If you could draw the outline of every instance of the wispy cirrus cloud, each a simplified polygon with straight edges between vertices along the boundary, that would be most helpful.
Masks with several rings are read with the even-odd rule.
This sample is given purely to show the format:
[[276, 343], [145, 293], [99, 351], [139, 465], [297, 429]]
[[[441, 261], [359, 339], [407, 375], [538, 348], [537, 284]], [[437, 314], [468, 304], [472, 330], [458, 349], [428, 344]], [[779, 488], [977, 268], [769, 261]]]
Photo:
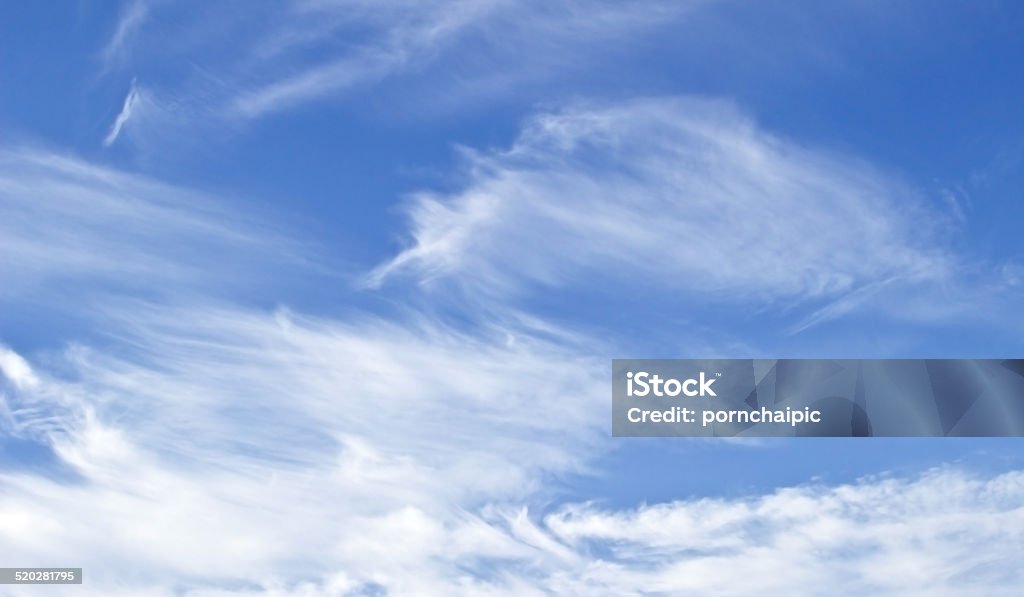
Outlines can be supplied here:
[[148, 0], [128, 0], [123, 6], [112, 34], [103, 49], [100, 55], [104, 70], [108, 70], [116, 66], [120, 62], [124, 60], [123, 54], [150, 14], [151, 4]]
[[135, 81], [133, 80], [120, 111], [116, 117], [103, 141], [103, 145], [109, 147], [117, 140], [126, 125], [132, 117], [140, 98], [140, 93]]
[[427, 285], [469, 289], [473, 294], [508, 297], [543, 289], [574, 287], [653, 288], [691, 299], [757, 306], [798, 304], [811, 310], [795, 328], [800, 330], [851, 311], [882, 296], [902, 296], [901, 304], [916, 304], [922, 314], [932, 289], [940, 288], [975, 306], [993, 297], [987, 292], [973, 293], [972, 265], [951, 248], [956, 220], [907, 184], [859, 159], [782, 138], [759, 127], [753, 119], [728, 102], [696, 98], [652, 98], [609, 104], [580, 104], [530, 118], [512, 147], [503, 150], [465, 151], [466, 171], [461, 189], [447, 194], [424, 192], [413, 195], [406, 207], [411, 229], [407, 248], [367, 276], [371, 288], [405, 275]]
[[[451, 1], [366, 3], [343, 0], [336, 2], [311, 2], [292, 14], [261, 48], [264, 54], [284, 56], [312, 45], [329, 45], [361, 28], [365, 42], [318, 64], [309, 64], [299, 72], [248, 90], [235, 99], [234, 106], [242, 116], [255, 117], [388, 77], [414, 74], [451, 61], [471, 83], [475, 79], [486, 85], [494, 85], [494, 71], [502, 71], [509, 84], [566, 71], [573, 60], [600, 53], [600, 43], [617, 43], [657, 26], [672, 23], [705, 1], [674, 3], [652, 0], [626, 5], [598, 0], [574, 3], [512, 2], [501, 0], [482, 2]], [[453, 54], [470, 43], [479, 57], [476, 64], [463, 62]], [[334, 26], [309, 27], [310, 18]]]
[[[25, 292], [44, 298], [46, 287], [76, 285], [82, 298], [94, 289], [111, 287], [156, 293], [173, 288], [183, 290], [201, 285], [207, 291], [282, 271], [287, 267], [308, 264], [295, 240], [290, 240], [282, 227], [269, 225], [260, 217], [225, 207], [223, 199], [214, 200], [208, 193], [189, 190], [95, 164], [74, 157], [34, 147], [23, 146], [0, 148], [0, 279], [0, 300], [17, 298]], [[209, 255], [218, 254], [219, 268], [210, 267]]]
[[4, 346], [0, 346], [0, 372], [17, 388], [31, 388], [37, 386], [39, 381], [28, 364], [21, 356]]
[[[5, 432], [49, 446], [81, 481], [69, 484], [30, 474], [0, 472], [1, 549], [28, 559], [66, 558], [91, 569], [91, 591], [146, 591], [174, 584], [194, 587], [197, 595], [216, 587], [235, 586], [246, 576], [261, 593], [279, 585], [295, 591], [303, 582], [337, 583], [356, 591], [379, 585], [396, 592], [440, 592], [488, 586], [458, 571], [464, 563], [528, 556], [530, 549], [473, 513], [490, 502], [520, 502], [541, 491], [545, 476], [581, 469], [597, 449], [605, 378], [603, 363], [521, 333], [509, 343], [508, 328], [477, 336], [431, 326], [402, 325], [370, 319], [348, 322], [198, 308], [175, 312], [119, 306], [105, 324], [118, 330], [132, 350], [120, 356], [76, 347], [60, 358], [60, 370], [75, 372], [68, 378], [7, 366], [25, 362], [9, 357], [2, 362], [6, 374], [40, 379], [36, 385], [16, 384], [4, 399], [11, 423]], [[74, 524], [36, 525], [57, 510]]]
[[[460, 563], [525, 554], [523, 545], [484, 523], [473, 511], [490, 502], [520, 501], [543, 490], [544, 477], [583, 470], [600, 445], [605, 362], [580, 348], [581, 338], [527, 321], [491, 320], [470, 328], [452, 327], [427, 314], [389, 319], [358, 312], [344, 318], [255, 310], [224, 299], [216, 290], [236, 275], [235, 251], [249, 260], [295, 248], [286, 237], [253, 233], [262, 227], [211, 197], [67, 157], [31, 150], [8, 151], [3, 162], [4, 256], [5, 306], [30, 303], [87, 317], [82, 329], [65, 330], [57, 340], [71, 342], [67, 349], [47, 352], [34, 363], [4, 346], [0, 351], [0, 441], [48, 452], [63, 473], [0, 464], [0, 551], [29, 560], [64, 558], [90, 568], [90, 594], [163, 594], [172, 586], [196, 595], [229, 592], [365, 592], [384, 586], [393, 591], [487, 588], [486, 582], [466, 577]], [[107, 286], [100, 301], [49, 301], [73, 284], [83, 296], [96, 286]], [[87, 345], [75, 341], [98, 334], [102, 338]]]
[[579, 549], [607, 548], [611, 555], [600, 563], [588, 563], [585, 574], [556, 575], [568, 592], [628, 592], [639, 586], [653, 593], [746, 595], [753, 592], [786, 593], [796, 587], [807, 595], [852, 594], [954, 595], [981, 592], [1008, 596], [1022, 579], [1011, 554], [1024, 544], [1024, 476], [1019, 471], [982, 479], [952, 469], [932, 471], [918, 478], [871, 478], [850, 485], [793, 487], [746, 499], [703, 499], [645, 506], [629, 511], [606, 511], [587, 505], [573, 505], [546, 517], [543, 522], [553, 535]]
[[[340, 0], [259, 6], [240, 13], [219, 2], [189, 9], [171, 4], [148, 10], [171, 12], [176, 16], [163, 22], [176, 31], [136, 37], [141, 63], [126, 65], [152, 74], [147, 91], [168, 114], [147, 113], [152, 128], [169, 118], [199, 126], [209, 121], [244, 122], [326, 98], [337, 98], [394, 78], [429, 77], [436, 92], [439, 85], [449, 90], [442, 96], [487, 94], [487, 89], [507, 89], [571, 70], [657, 26], [676, 22], [706, 1], [678, 3], [653, 0], [627, 4], [596, 0], [581, 2], [535, 2], [432, 0], [424, 2]], [[153, 51], [174, 38], [172, 54], [189, 57], [194, 50], [203, 54], [193, 70], [182, 71], [159, 60], [165, 53]], [[120, 25], [108, 46], [123, 48], [126, 37]], [[128, 10], [122, 22], [135, 26], [137, 19], [127, 18], [140, 11]], [[472, 53], [460, 51], [472, 46]]]

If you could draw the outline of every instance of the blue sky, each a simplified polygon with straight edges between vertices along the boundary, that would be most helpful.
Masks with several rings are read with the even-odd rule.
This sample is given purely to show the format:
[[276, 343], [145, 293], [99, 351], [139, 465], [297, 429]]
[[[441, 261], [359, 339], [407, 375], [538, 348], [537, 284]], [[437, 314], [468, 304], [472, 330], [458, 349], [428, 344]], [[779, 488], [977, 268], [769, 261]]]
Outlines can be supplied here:
[[833, 577], [848, 578], [850, 593], [1008, 593], [1023, 580], [1012, 563], [1024, 542], [1024, 465], [1017, 439], [723, 442], [610, 439], [607, 376], [611, 357], [1012, 357], [1021, 355], [1019, 309], [1024, 293], [1023, 201], [1024, 9], [1014, 2], [607, 2], [309, 0], [290, 4], [132, 0], [2, 7], [0, 19], [0, 558], [14, 565], [82, 565], [93, 594], [584, 594], [834, 591]]

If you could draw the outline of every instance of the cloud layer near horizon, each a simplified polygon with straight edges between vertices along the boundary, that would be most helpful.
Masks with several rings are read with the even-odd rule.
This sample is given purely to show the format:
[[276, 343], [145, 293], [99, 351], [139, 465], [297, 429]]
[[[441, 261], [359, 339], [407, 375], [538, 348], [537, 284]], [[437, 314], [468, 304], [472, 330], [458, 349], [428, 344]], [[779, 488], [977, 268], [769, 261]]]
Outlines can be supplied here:
[[[79, 479], [62, 482], [30, 472], [0, 472], [0, 550], [28, 560], [67, 561], [85, 567], [94, 595], [192, 595], [336, 595], [372, 592], [442, 594], [747, 594], [755, 590], [783, 592], [799, 586], [804, 594], [1012, 594], [1024, 579], [1015, 561], [1024, 544], [1024, 474], [1015, 472], [983, 477], [940, 468], [912, 478], [872, 478], [834, 487], [813, 484], [739, 498], [701, 498], [613, 511], [595, 504], [563, 504], [546, 513], [528, 508], [539, 471], [564, 471], [570, 460], [587, 460], [586, 446], [563, 431], [588, 427], [585, 420], [563, 429], [553, 411], [528, 421], [493, 411], [501, 405], [478, 392], [463, 394], [444, 379], [415, 384], [423, 368], [402, 369], [403, 353], [442, 369], [450, 364], [425, 362], [413, 344], [387, 350], [370, 365], [395, 375], [372, 387], [344, 367], [348, 360], [322, 358], [381, 341], [371, 332], [353, 336], [292, 321], [292, 341], [275, 349], [265, 335], [240, 363], [223, 353], [239, 349], [212, 343], [165, 370], [69, 354], [85, 382], [69, 383], [46, 378], [9, 350], [0, 353], [0, 378], [9, 381], [7, 404], [61, 403], [68, 414], [47, 422], [46, 439]], [[478, 373], [459, 382], [513, 384], [497, 373]], [[493, 359], [465, 353], [462, 364], [494, 365]], [[114, 421], [110, 413], [125, 408], [153, 410], [146, 418], [130, 411]], [[370, 395], [398, 401], [397, 405], [357, 403]], [[274, 380], [290, 368], [292, 376], [278, 381], [300, 387], [276, 389]], [[146, 345], [176, 341], [166, 330]], [[232, 328], [219, 341], [248, 340]], [[327, 435], [324, 441], [308, 443], [302, 432]], [[522, 391], [543, 400], [538, 388], [518, 384]], [[513, 378], [536, 376], [534, 363]], [[6, 414], [17, 423], [24, 413], [17, 407]], [[405, 423], [395, 419], [403, 408], [412, 410]], [[197, 370], [199, 358], [218, 375]], [[453, 404], [433, 391], [471, 403]], [[446, 415], [469, 419], [446, 426]], [[31, 421], [15, 433], [34, 433]], [[429, 402], [430, 414], [414, 405]], [[280, 428], [265, 429], [278, 416]], [[340, 373], [345, 384], [328, 382]]]

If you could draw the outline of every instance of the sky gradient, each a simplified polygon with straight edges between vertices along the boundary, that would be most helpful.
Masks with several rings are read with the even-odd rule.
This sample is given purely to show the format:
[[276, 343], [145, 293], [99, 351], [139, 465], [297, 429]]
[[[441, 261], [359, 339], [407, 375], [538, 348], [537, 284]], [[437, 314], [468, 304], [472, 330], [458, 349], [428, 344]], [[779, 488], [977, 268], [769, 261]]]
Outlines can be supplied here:
[[[748, 441], [610, 438], [611, 358], [1020, 358], [1024, 328], [1024, 200], [1024, 6], [1014, 2], [607, 1], [307, 0], [292, 2], [79, 1], [56, 6], [14, 2], [0, 9], [0, 559], [4, 566], [83, 566], [83, 595], [300, 595], [789, 594], [1010, 595], [1024, 583], [1024, 447], [1018, 439], [809, 439]], [[45, 587], [18, 588], [11, 595], [63, 595]]]

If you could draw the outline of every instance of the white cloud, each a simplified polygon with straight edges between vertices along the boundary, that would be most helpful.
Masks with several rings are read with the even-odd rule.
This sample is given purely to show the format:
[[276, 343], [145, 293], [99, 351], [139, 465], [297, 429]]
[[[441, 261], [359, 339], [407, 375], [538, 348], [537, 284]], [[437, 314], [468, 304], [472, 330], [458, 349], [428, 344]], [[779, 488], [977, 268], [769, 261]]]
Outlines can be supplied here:
[[[537, 75], [547, 76], [562, 69], [570, 54], [578, 58], [602, 42], [617, 41], [660, 24], [671, 22], [701, 2], [674, 3], [650, 0], [629, 5], [589, 0], [581, 3], [509, 2], [504, 0], [476, 1], [387, 2], [369, 3], [344, 1], [312, 3], [295, 12], [267, 42], [278, 53], [285, 53], [294, 47], [328, 43], [352, 26], [368, 28], [371, 32], [368, 43], [319, 64], [308, 65], [297, 73], [244, 92], [233, 104], [243, 116], [253, 117], [395, 75], [413, 74], [437, 61], [452, 58], [451, 51], [468, 38], [473, 40], [474, 54], [490, 57], [491, 66], [485, 70], [459, 68], [471, 78], [490, 85], [497, 70], [512, 84]], [[311, 17], [333, 23], [335, 28], [307, 26]], [[267, 54], [267, 44], [261, 43], [261, 49]]]
[[[289, 15], [293, 21], [285, 21], [284, 26], [268, 40], [260, 40], [259, 48], [263, 55], [286, 55], [296, 45], [301, 47], [329, 42], [332, 37], [350, 27], [366, 27], [372, 31], [370, 42], [321, 63], [307, 64], [295, 74], [288, 74], [245, 91], [232, 101], [232, 110], [244, 117], [256, 117], [330, 94], [346, 91], [354, 86], [371, 83], [392, 74], [433, 59], [437, 51], [466, 28], [502, 7], [505, 2], [427, 2], [415, 3], [399, 2], [387, 3], [340, 2], [311, 4]], [[298, 24], [311, 19], [324, 19], [334, 26], [309, 29]], [[275, 50], [267, 49], [267, 41]], [[296, 30], [311, 32], [303, 35]]]
[[118, 305], [104, 321], [130, 349], [119, 357], [80, 348], [69, 351], [55, 369], [72, 372], [67, 379], [49, 375], [11, 396], [16, 433], [47, 443], [82, 482], [65, 483], [21, 473], [0, 473], [0, 509], [11, 526], [0, 534], [0, 550], [31, 560], [74, 561], [90, 570], [92, 590], [100, 594], [119, 585], [216, 587], [247, 576], [267, 585], [323, 578], [338, 570], [358, 585], [376, 582], [398, 592], [455, 590], [470, 580], [459, 567], [490, 558], [525, 558], [531, 550], [473, 513], [487, 503], [524, 500], [538, 490], [545, 475], [581, 470], [598, 448], [604, 421], [604, 362], [579, 356], [580, 350], [531, 338], [525, 330], [496, 329], [477, 336], [425, 324], [400, 325], [371, 319], [353, 323], [197, 307], [186, 310]]
[[[202, 67], [188, 76], [177, 71], [157, 93], [168, 100], [157, 103], [178, 106], [195, 106], [193, 119], [249, 120], [324, 98], [341, 96], [395, 77], [428, 76], [434, 84], [448, 89], [442, 96], [487, 94], [486, 89], [508, 89], [578, 67], [658, 25], [673, 23], [706, 1], [678, 2], [647, 0], [627, 5], [599, 0], [572, 3], [448, 0], [367, 2], [363, 0], [340, 0], [254, 7], [241, 13], [221, 3], [206, 3], [190, 12], [170, 3], [159, 10], [182, 12], [164, 22], [173, 30], [138, 41], [140, 46], [193, 56]], [[124, 47], [120, 25], [108, 47]], [[129, 65], [151, 71], [164, 68], [159, 62]]]
[[[465, 595], [486, 594], [746, 594], [752, 593], [947, 595], [962, 594], [1012, 595], [1024, 579], [1016, 561], [1024, 542], [1024, 472], [981, 478], [953, 470], [935, 470], [917, 478], [870, 478], [851, 485], [794, 487], [742, 498], [705, 498], [619, 510], [569, 503], [542, 517], [517, 504], [531, 502], [530, 491], [510, 491], [471, 463], [480, 452], [491, 452], [493, 470], [512, 475], [537, 463], [535, 451], [502, 445], [515, 431], [500, 431], [500, 421], [481, 415], [473, 422], [495, 436], [495, 443], [462, 440], [433, 425], [459, 408], [434, 400], [432, 420], [418, 436], [432, 435], [430, 451], [402, 445], [406, 425], [387, 422], [364, 438], [342, 443], [301, 464], [227, 449], [196, 459], [208, 429], [193, 428], [178, 438], [177, 449], [191, 457], [169, 459], [152, 453], [151, 431], [101, 415], [89, 416], [54, 439], [57, 452], [85, 479], [69, 485], [26, 474], [0, 473], [0, 549], [33, 560], [71, 562], [85, 567], [88, 580], [82, 594], [166, 594], [173, 585], [189, 595], [334, 595], [381, 590], [397, 594]], [[367, 419], [359, 412], [328, 417], [310, 431], [357, 425], [370, 429], [391, 413]], [[110, 413], [130, 398], [118, 388], [105, 388]], [[233, 408], [215, 395], [224, 415], [211, 404], [206, 414], [223, 423]], [[280, 410], [295, 398], [303, 411], [302, 391], [280, 397]], [[280, 367], [249, 383], [255, 386], [284, 370]], [[172, 417], [164, 437], [182, 430]], [[355, 402], [339, 399], [339, 414]], [[404, 405], [426, 397], [409, 396]]]
[[8, 348], [0, 345], [0, 373], [14, 384], [17, 388], [30, 388], [38, 385], [38, 380], [27, 362], [19, 355]]
[[577, 106], [531, 118], [513, 146], [504, 151], [468, 152], [468, 183], [452, 194], [419, 193], [408, 204], [412, 239], [409, 248], [373, 272], [367, 282], [375, 287], [388, 278], [407, 273], [424, 282], [449, 282], [481, 292], [504, 296], [534, 285], [550, 287], [587, 285], [608, 288], [643, 287], [726, 302], [821, 301], [867, 294], [879, 285], [937, 283], [953, 279], [958, 265], [941, 234], [943, 221], [929, 212], [911, 189], [856, 159], [805, 147], [762, 130], [751, 119], [727, 103], [697, 99], [658, 98], [605, 106]]
[[[60, 312], [89, 316], [84, 334], [103, 339], [41, 356], [35, 367], [10, 349], [0, 353], [3, 434], [48, 447], [66, 476], [0, 467], [0, 553], [13, 553], [26, 562], [63, 561], [88, 569], [85, 594], [168, 594], [175, 586], [199, 595], [254, 587], [261, 593], [322, 593], [380, 585], [398, 592], [461, 590], [487, 586], [460, 568], [465, 563], [521, 556], [529, 550], [473, 513], [490, 501], [525, 500], [542, 486], [545, 476], [583, 470], [597, 449], [604, 422], [605, 360], [588, 357], [596, 344], [549, 326], [511, 317], [467, 329], [451, 328], [424, 314], [390, 321], [358, 312], [344, 319], [252, 310], [206, 297], [246, 270], [299, 246], [208, 196], [50, 153], [23, 149], [6, 151], [0, 160], [3, 255], [4, 305], [47, 304]], [[102, 301], [82, 301], [95, 287], [106, 288]], [[76, 287], [76, 300], [68, 301], [60, 289]], [[169, 292], [153, 292], [153, 285], [170, 286]]]
[[108, 41], [101, 54], [105, 70], [110, 68], [120, 61], [124, 59], [125, 48], [130, 45], [137, 33], [148, 17], [151, 9], [150, 3], [144, 0], [128, 0], [123, 6], [113, 33]]
[[[0, 148], [0, 280], [0, 301], [34, 293], [36, 297], [64, 295], [43, 292], [52, 286], [74, 284], [80, 301], [97, 288], [128, 288], [153, 294], [203, 285], [206, 290], [228, 287], [302, 262], [297, 258], [299, 243], [286, 239], [284, 232], [238, 210], [225, 209], [223, 200], [89, 163], [76, 158], [28, 147]], [[216, 271], [210, 265], [210, 254], [219, 256]]]
[[117, 139], [120, 135], [123, 129], [132, 117], [134, 111], [139, 100], [140, 93], [135, 81], [133, 81], [126, 97], [121, 110], [115, 118], [107, 135], [103, 141], [103, 145], [107, 147], [111, 146]]
[[609, 551], [611, 557], [587, 564], [584, 572], [557, 574], [560, 591], [609, 593], [631, 592], [640, 587], [653, 593], [743, 595], [757, 592], [820, 595], [847, 594], [951, 595], [974, 594], [1011, 595], [1024, 578], [1012, 555], [1024, 546], [1024, 473], [1014, 472], [990, 478], [976, 478], [954, 470], [936, 470], [915, 479], [867, 479], [853, 485], [795, 487], [748, 499], [703, 499], [645, 506], [629, 511], [606, 511], [586, 505], [570, 506], [545, 518], [544, 523], [554, 536], [581, 550], [600, 546]]

